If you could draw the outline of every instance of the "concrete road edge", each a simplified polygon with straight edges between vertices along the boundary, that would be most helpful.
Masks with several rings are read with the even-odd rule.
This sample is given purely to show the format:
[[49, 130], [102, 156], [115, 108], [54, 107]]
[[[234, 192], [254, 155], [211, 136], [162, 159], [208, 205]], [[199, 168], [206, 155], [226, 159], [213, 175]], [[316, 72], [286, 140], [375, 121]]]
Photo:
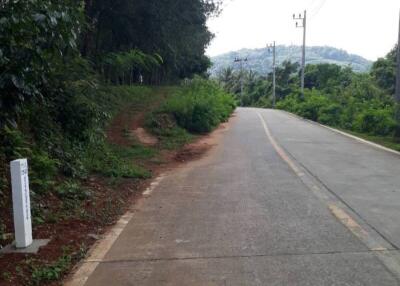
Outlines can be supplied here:
[[310, 123], [319, 126], [346, 137], [353, 139], [357, 141], [371, 146], [375, 148], [389, 152], [393, 154], [400, 155], [400, 152], [381, 145], [362, 138], [356, 136], [340, 130], [334, 128], [320, 123], [318, 122], [307, 119], [300, 116], [292, 113], [285, 110], [279, 110], [291, 116]]

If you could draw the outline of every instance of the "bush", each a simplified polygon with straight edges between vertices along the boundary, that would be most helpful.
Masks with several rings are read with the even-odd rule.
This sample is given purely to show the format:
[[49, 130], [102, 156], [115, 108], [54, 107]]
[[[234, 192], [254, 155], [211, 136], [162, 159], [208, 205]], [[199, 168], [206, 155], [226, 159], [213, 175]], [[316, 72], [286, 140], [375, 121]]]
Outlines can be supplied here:
[[297, 107], [299, 103], [298, 95], [292, 94], [290, 95], [289, 95], [284, 99], [277, 102], [276, 107], [279, 109], [285, 110], [289, 112], [296, 113], [297, 113]]
[[385, 136], [390, 135], [394, 132], [396, 125], [392, 111], [383, 109], [376, 110], [372, 109], [367, 109], [358, 115], [355, 120], [354, 127], [357, 131], [376, 135], [380, 135]]
[[299, 105], [298, 103], [297, 112], [300, 116], [301, 116], [314, 121], [319, 121], [319, 117], [321, 109], [329, 104], [329, 102], [328, 98], [321, 94], [319, 91], [315, 90], [306, 90], [305, 92], [304, 99]]
[[60, 185], [55, 189], [55, 193], [60, 199], [65, 200], [81, 201], [90, 197], [90, 192], [81, 186], [79, 182], [72, 180], [67, 180]]
[[[28, 142], [28, 138], [20, 131], [16, 129], [11, 129], [6, 127], [2, 133], [2, 144], [0, 151], [4, 155], [5, 163], [8, 166], [9, 161], [22, 158], [28, 158], [30, 181], [32, 187], [32, 191], [39, 194], [43, 194], [53, 185], [53, 181], [57, 173], [59, 162], [57, 159], [51, 158], [47, 152]], [[3, 174], [8, 170], [2, 170]], [[4, 182], [5, 185], [8, 184]]]
[[50, 158], [48, 154], [43, 151], [38, 150], [33, 152], [30, 157], [28, 162], [31, 170], [30, 176], [31, 178], [30, 182], [32, 187], [32, 191], [33, 191], [37, 194], [44, 194], [52, 187], [54, 183], [54, 179], [57, 174], [58, 170], [59, 162], [55, 159]]
[[356, 79], [358, 84], [352, 84], [345, 88], [341, 94], [323, 94], [317, 90], [305, 90], [305, 95], [303, 99], [297, 94], [291, 94], [284, 99], [278, 102], [277, 107], [297, 114], [303, 117], [329, 125], [363, 133], [367, 133], [372, 135], [385, 136], [392, 135], [396, 127], [396, 123], [394, 119], [394, 104], [393, 99], [380, 91], [372, 84], [362, 77], [358, 76]]
[[186, 86], [176, 91], [174, 95], [169, 98], [160, 108], [153, 113], [148, 121], [149, 127], [153, 129], [159, 125], [161, 120], [167, 120], [171, 126], [175, 125], [193, 133], [204, 133], [209, 132], [220, 123], [227, 120], [235, 108], [236, 104], [232, 96], [226, 93], [215, 83], [211, 81], [198, 78], [195, 78]]
[[166, 113], [151, 113], [146, 120], [146, 125], [149, 130], [160, 139], [160, 143], [163, 148], [170, 149], [175, 149], [180, 147], [187, 143], [192, 139], [192, 135], [190, 134], [184, 129], [178, 126], [175, 119], [173, 115]]
[[340, 120], [342, 111], [342, 107], [338, 104], [334, 103], [331, 103], [331, 104], [324, 106], [321, 107], [318, 112], [318, 121], [324, 124], [330, 125], [337, 126], [340, 124]]

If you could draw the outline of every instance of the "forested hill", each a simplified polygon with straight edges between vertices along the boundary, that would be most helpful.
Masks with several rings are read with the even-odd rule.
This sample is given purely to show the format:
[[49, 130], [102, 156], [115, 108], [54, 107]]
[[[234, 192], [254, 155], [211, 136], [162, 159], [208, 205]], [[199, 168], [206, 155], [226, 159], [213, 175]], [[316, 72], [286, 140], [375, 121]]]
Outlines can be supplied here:
[[[238, 64], [234, 64], [235, 57], [242, 57], [247, 58], [246, 68], [257, 72], [261, 74], [265, 74], [271, 70], [272, 64], [272, 53], [266, 48], [262, 49], [244, 49], [228, 53], [211, 58], [213, 65], [210, 71], [212, 75], [216, 75], [221, 70], [228, 67], [239, 68]], [[330, 63], [337, 64], [341, 66], [351, 66], [354, 71], [359, 72], [365, 72], [369, 70], [372, 63], [366, 59], [358, 55], [350, 54], [346, 51], [331, 47], [312, 46], [314, 47], [307, 47], [306, 51], [307, 55], [306, 60], [306, 64]], [[299, 62], [301, 58], [301, 46], [283, 46], [281, 45], [276, 47], [277, 65], [279, 65], [284, 61], [289, 60], [293, 62]]]

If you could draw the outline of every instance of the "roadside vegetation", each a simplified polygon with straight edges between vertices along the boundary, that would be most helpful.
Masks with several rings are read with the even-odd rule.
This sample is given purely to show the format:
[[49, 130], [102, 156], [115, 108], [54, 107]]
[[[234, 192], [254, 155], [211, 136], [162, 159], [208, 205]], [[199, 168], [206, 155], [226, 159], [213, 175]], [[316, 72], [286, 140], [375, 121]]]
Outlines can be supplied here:
[[173, 128], [181, 128], [193, 133], [204, 133], [209, 132], [222, 122], [227, 120], [235, 108], [236, 104], [232, 96], [224, 91], [217, 83], [199, 78], [197, 78], [186, 84], [183, 88], [175, 90], [172, 96], [165, 101], [160, 107], [151, 114], [148, 123], [149, 128], [155, 133], [161, 135], [166, 135], [166, 132], [170, 132], [168, 127], [173, 125]]
[[[229, 117], [235, 107], [235, 100], [218, 85], [206, 79], [206, 73], [211, 61], [203, 54], [212, 37], [205, 24], [207, 19], [219, 14], [219, 1], [140, 1], [66, 0], [60, 1], [30, 0], [26, 1], [2, 1], [0, 8], [0, 248], [13, 241], [12, 210], [9, 161], [19, 158], [28, 158], [32, 207], [33, 228], [34, 238], [50, 238], [52, 242], [36, 255], [0, 255], [0, 285], [44, 285], [57, 283], [86, 252], [89, 247], [124, 211], [148, 178], [152, 177], [183, 145], [212, 130]], [[141, 128], [155, 138], [152, 144], [143, 143], [135, 132]]]
[[[398, 150], [400, 149], [399, 138], [395, 138], [395, 134], [398, 124], [395, 120], [395, 113], [396, 105], [394, 99], [396, 56], [397, 46], [384, 58], [378, 59], [372, 66], [371, 70], [367, 73], [356, 73], [349, 67], [343, 67], [333, 64], [325, 64], [307, 65], [305, 72], [305, 91], [303, 97], [299, 88], [299, 64], [286, 61], [276, 70], [277, 80], [277, 108], [286, 110], [311, 120], [352, 132], [379, 143]], [[226, 90], [235, 94], [237, 99], [242, 106], [254, 106], [272, 108], [272, 76], [271, 72], [266, 78], [250, 71], [241, 74], [229, 68], [219, 73], [219, 81]], [[240, 77], [244, 77], [244, 93], [241, 97], [240, 88]]]

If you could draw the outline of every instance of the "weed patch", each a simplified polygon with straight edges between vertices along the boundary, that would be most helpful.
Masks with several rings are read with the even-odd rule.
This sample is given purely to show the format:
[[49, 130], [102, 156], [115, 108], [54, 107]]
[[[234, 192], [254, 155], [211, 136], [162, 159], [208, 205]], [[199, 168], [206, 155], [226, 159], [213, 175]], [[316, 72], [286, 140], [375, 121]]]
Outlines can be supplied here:
[[114, 145], [104, 142], [103, 143], [90, 148], [89, 147], [85, 157], [85, 165], [90, 171], [107, 177], [124, 178], [149, 178], [151, 175], [149, 171], [142, 167], [134, 164], [133, 160], [137, 158], [141, 155], [149, 156], [150, 151], [146, 150], [146, 151], [135, 150], [135, 148]]

